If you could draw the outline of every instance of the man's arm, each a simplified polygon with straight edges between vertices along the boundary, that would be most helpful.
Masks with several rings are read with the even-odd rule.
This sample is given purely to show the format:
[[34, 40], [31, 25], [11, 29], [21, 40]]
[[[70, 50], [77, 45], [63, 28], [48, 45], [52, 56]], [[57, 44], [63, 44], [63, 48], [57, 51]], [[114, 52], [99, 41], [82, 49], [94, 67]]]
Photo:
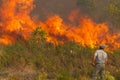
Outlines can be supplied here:
[[92, 65], [95, 66], [96, 54], [94, 54], [92, 62]]
[[108, 64], [108, 61], [106, 57], [105, 64]]
[[96, 55], [94, 55], [93, 57], [93, 61], [94, 63], [96, 59]]
[[96, 55], [94, 55], [93, 58], [93, 63], [95, 63], [96, 57]]
[[108, 62], [108, 57], [106, 53], [106, 55], [105, 64], [109, 63]]

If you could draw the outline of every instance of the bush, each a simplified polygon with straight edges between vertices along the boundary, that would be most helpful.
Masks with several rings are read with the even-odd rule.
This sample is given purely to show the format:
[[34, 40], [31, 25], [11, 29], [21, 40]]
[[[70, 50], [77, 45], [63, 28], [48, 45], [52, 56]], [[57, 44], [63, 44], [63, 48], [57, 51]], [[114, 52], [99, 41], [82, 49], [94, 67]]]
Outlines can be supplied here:
[[[95, 50], [89, 47], [88, 46], [84, 47], [78, 43], [72, 42], [74, 41], [63, 43], [65, 44], [60, 44], [57, 46], [55, 46], [51, 43], [46, 43], [45, 39], [40, 39], [42, 38], [37, 37], [36, 39], [36, 36], [39, 36], [39, 35], [37, 32], [35, 32], [33, 37], [28, 41], [24, 42], [26, 43], [24, 44], [20, 42], [19, 41], [13, 44], [14, 45], [1, 46], [0, 53], [0, 66], [1, 70], [5, 68], [7, 70], [8, 68], [12, 70], [13, 70], [14, 68], [17, 73], [19, 69], [21, 71], [24, 73], [31, 72], [33, 76], [32, 76], [33, 78], [32, 79], [44, 80], [48, 79], [67, 80], [89, 80], [92, 75], [91, 76], [93, 67], [90, 65], [90, 63], [92, 61], [92, 57]], [[111, 65], [115, 68], [112, 68], [111, 70], [111, 66], [109, 66], [107, 67], [109, 71], [110, 72], [106, 71], [105, 74], [107, 80], [112, 80], [119, 79], [119, 75], [117, 72], [117, 70], [119, 70], [119, 50], [117, 50], [111, 55], [109, 55]], [[12, 73], [10, 72], [9, 71], [7, 76], [9, 77], [8, 75]], [[41, 36], [44, 38], [43, 34], [42, 36], [41, 34], [40, 36]], [[27, 78], [28, 76], [25, 75], [27, 80]], [[115, 77], [115, 78], [112, 76], [113, 74]], [[12, 75], [15, 76], [16, 79], [16, 75]], [[112, 71], [113, 69], [114, 71], [114, 72]], [[32, 77], [30, 76], [29, 76], [30, 78]], [[117, 59], [118, 61], [116, 61]], [[27, 72], [26, 70], [27, 68]], [[11, 79], [13, 79], [12, 77]], [[37, 78], [34, 78], [35, 77]]]

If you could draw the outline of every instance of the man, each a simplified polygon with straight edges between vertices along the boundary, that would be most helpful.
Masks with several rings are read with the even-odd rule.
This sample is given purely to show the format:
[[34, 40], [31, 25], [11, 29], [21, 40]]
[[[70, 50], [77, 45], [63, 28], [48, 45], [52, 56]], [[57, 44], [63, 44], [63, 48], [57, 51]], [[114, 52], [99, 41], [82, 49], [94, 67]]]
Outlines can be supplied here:
[[95, 68], [93, 75], [93, 79], [91, 80], [97, 80], [97, 74], [100, 73], [100, 78], [101, 80], [105, 80], [104, 77], [105, 63], [106, 65], [107, 59], [107, 54], [104, 50], [105, 46], [101, 45], [99, 48], [99, 50], [96, 50], [96, 51], [93, 58], [93, 64]]

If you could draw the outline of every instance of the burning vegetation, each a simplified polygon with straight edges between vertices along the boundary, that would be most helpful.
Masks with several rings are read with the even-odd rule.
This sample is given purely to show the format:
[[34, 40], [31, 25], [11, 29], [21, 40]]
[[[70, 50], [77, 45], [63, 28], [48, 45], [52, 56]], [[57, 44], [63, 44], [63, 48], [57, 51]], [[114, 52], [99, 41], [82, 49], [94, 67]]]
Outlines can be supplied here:
[[[33, 3], [35, 1], [33, 0], [2, 0], [2, 4], [0, 7], [0, 31], [1, 29], [0, 36], [0, 43], [5, 44], [11, 44], [15, 42], [17, 40], [27, 40], [30, 38], [31, 34], [36, 28], [37, 26], [41, 26], [41, 28], [47, 32], [47, 38], [46, 36], [47, 42], [52, 42], [56, 44], [63, 43], [69, 41], [74, 41], [83, 45], [84, 46], [89, 46], [93, 48], [101, 44], [107, 45], [108, 49], [113, 49], [120, 48], [120, 33], [117, 33], [110, 31], [108, 25], [107, 27], [107, 23], [102, 23], [98, 24], [94, 22], [94, 21], [87, 17], [77, 17], [77, 16], [79, 13], [79, 11], [73, 11], [72, 14], [74, 15], [70, 15], [69, 18], [69, 19], [71, 23], [67, 23], [58, 15], [54, 15], [47, 18], [47, 20], [43, 21], [40, 20], [35, 22], [31, 17], [30, 14], [31, 12], [34, 8], [35, 7]], [[77, 24], [73, 25], [71, 25], [72, 21], [73, 23], [75, 19], [76, 20]]]
[[23, 38], [26, 39], [30, 36], [30, 33], [34, 30], [36, 25], [34, 23], [31, 19], [31, 17], [29, 15], [31, 11], [33, 8], [33, 0], [25, 1], [27, 0], [2, 0], [2, 4], [0, 8], [0, 18], [1, 16], [0, 24], [0, 28], [1, 30], [0, 35], [1, 33], [0, 38], [0, 43], [6, 44], [10, 44], [14, 42], [15, 40]]

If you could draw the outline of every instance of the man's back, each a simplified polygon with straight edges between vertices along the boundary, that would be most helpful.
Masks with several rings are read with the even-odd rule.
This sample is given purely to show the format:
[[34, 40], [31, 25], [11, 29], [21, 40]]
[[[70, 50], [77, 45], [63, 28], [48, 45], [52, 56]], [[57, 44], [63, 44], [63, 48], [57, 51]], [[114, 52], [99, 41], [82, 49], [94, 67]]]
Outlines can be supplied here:
[[97, 50], [95, 53], [96, 58], [95, 63], [100, 63], [98, 64], [102, 63], [106, 63], [105, 62], [107, 58], [107, 56], [106, 52], [105, 52], [102, 50]]

